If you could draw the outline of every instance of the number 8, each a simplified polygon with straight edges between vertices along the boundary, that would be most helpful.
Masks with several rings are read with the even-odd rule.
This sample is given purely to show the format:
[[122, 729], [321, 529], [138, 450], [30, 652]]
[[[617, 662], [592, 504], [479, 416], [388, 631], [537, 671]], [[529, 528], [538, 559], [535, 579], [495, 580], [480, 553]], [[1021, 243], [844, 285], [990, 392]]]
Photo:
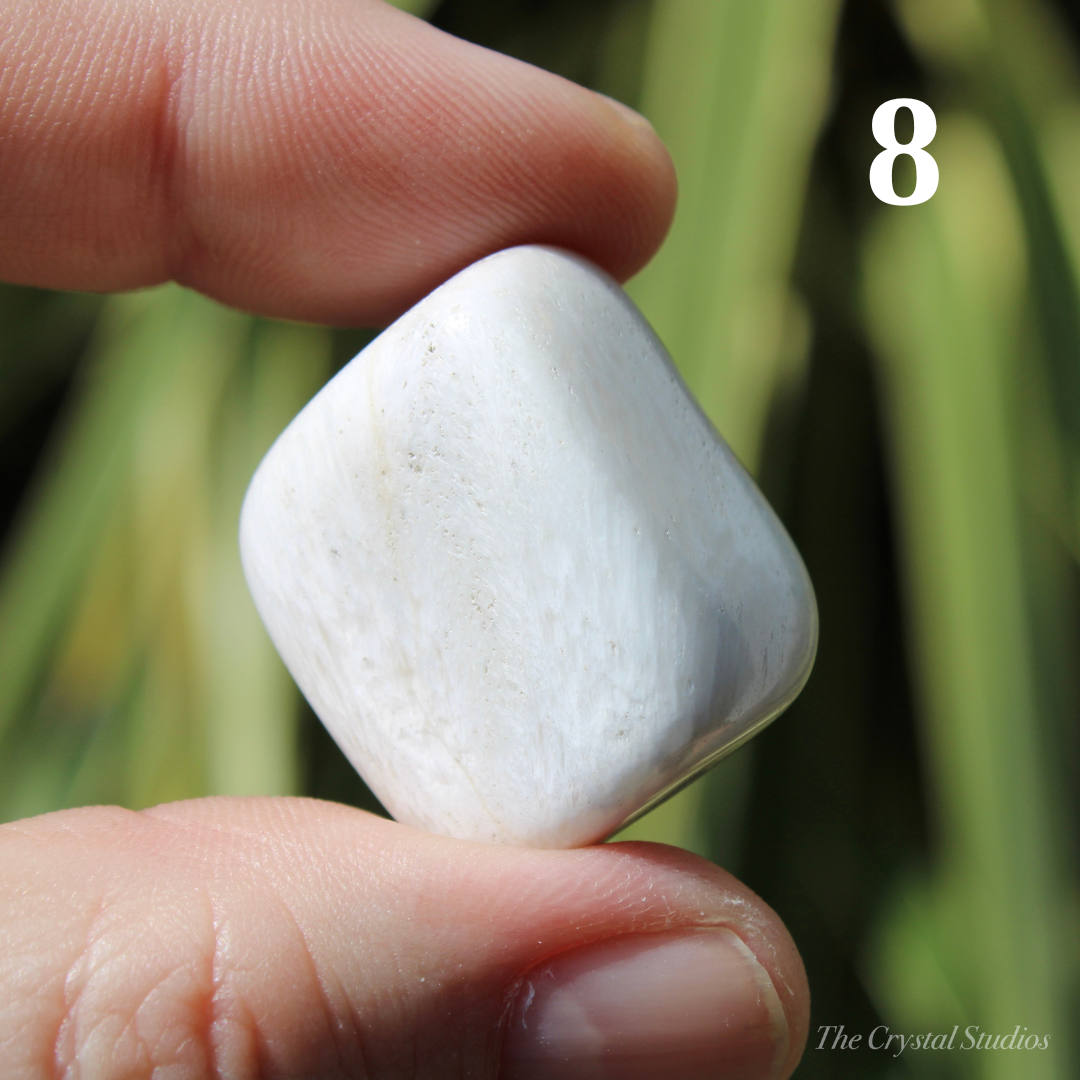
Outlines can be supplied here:
[[[929, 106], [917, 99], [897, 98], [884, 103], [875, 111], [872, 122], [872, 129], [875, 139], [884, 149], [873, 161], [870, 171], [870, 185], [875, 197], [888, 204], [902, 206], [921, 204], [930, 199], [938, 188], [939, 170], [935, 159], [923, 149], [935, 138], [937, 127], [936, 115]], [[913, 193], [906, 197], [898, 197], [893, 186], [892, 175], [893, 164], [898, 156], [909, 155], [916, 165], [916, 184]], [[905, 107], [911, 111], [914, 122], [914, 132], [910, 142], [903, 144], [896, 142], [895, 119], [897, 111]]]

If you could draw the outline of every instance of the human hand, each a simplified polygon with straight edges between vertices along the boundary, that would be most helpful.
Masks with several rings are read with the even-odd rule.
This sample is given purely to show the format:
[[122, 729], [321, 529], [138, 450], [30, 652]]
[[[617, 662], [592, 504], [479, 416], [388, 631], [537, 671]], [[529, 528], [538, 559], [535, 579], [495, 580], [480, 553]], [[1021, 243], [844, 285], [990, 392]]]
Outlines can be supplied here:
[[[0, 1063], [9, 1077], [475, 1076], [480, 1077], [745, 1077], [788, 1076], [800, 1056], [808, 1020], [806, 979], [790, 937], [764, 904], [722, 871], [687, 853], [655, 845], [622, 844], [555, 853], [491, 847], [431, 836], [348, 808], [306, 800], [216, 799], [159, 807], [137, 815], [107, 807], [65, 812], [0, 827]], [[273, 315], [343, 323], [385, 322], [465, 264], [515, 242], [549, 242], [580, 251], [622, 279], [641, 266], [661, 241], [675, 199], [672, 167], [652, 131], [606, 100], [533, 68], [453, 39], [380, 4], [353, 0], [173, 4], [12, 0], [0, 13], [0, 277], [51, 287], [120, 289], [176, 278], [229, 303]]]

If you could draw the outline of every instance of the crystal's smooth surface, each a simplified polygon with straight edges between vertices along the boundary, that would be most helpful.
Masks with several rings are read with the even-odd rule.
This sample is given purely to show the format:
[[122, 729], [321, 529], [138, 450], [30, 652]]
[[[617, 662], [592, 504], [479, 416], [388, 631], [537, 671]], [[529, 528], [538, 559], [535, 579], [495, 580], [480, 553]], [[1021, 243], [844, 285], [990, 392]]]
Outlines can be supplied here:
[[621, 288], [583, 259], [546, 247], [520, 247], [483, 259], [437, 289], [382, 334], [318, 394], [282, 435], [260, 466], [246, 498], [240, 530], [244, 565], [257, 606], [280, 653], [318, 715], [385, 806], [400, 820], [457, 837], [532, 846], [569, 847], [597, 840], [789, 704], [809, 673], [816, 642], [816, 608], [799, 554], [755, 486], [695, 405], [658, 340]]

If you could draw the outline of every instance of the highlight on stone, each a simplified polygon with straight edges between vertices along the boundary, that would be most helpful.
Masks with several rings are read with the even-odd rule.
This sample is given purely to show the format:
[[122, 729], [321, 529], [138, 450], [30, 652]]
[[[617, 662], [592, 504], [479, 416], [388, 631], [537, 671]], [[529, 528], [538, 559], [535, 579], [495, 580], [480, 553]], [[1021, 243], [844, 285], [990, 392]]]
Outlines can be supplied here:
[[313, 708], [379, 799], [401, 821], [453, 837], [540, 847], [571, 847], [598, 841], [756, 732], [789, 705], [808, 677], [817, 644], [817, 616], [811, 585], [796, 550], [770, 507], [691, 397], [657, 337], [619, 286], [586, 260], [552, 248], [529, 246], [502, 251], [468, 267], [402, 316], [325, 386], [275, 443], [251, 481], [241, 519], [241, 553], [253, 597], [274, 643]]

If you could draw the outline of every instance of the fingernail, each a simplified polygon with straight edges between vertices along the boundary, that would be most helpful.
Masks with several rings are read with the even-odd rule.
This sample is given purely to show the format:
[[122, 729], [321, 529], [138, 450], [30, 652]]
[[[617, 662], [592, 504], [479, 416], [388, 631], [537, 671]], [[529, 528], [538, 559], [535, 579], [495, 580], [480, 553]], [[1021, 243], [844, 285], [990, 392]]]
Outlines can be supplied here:
[[558, 955], [527, 974], [514, 1007], [504, 1046], [501, 1080], [717, 1080], [771, 1080], [786, 1059], [788, 1035], [783, 1009], [768, 974], [741, 939], [728, 928], [705, 928], [615, 937]]
[[607, 95], [598, 93], [598, 96], [617, 111], [623, 120], [636, 127], [654, 131], [653, 127], [649, 120], [641, 114], [618, 100]]

